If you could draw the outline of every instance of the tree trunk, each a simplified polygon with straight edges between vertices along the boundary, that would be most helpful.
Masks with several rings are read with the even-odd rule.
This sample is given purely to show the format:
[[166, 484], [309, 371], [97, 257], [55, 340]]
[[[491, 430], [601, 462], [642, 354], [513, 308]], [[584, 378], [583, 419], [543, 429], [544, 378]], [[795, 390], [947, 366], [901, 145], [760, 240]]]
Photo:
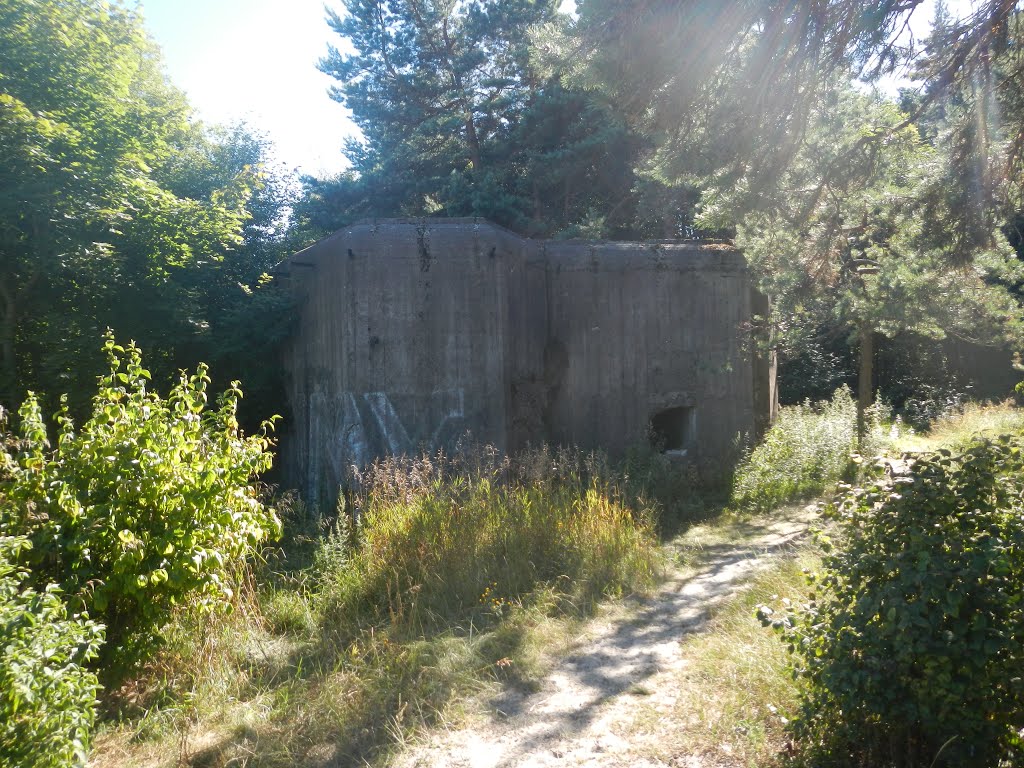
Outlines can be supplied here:
[[867, 431], [866, 413], [873, 401], [873, 359], [874, 355], [873, 336], [873, 328], [869, 322], [865, 321], [860, 324], [859, 335], [860, 358], [857, 405], [857, 428], [858, 446], [862, 447]]
[[17, 378], [17, 371], [15, 359], [15, 339], [17, 324], [17, 315], [13, 292], [10, 286], [4, 285], [0, 290], [0, 301], [3, 307], [3, 312], [0, 316], [0, 402], [7, 401], [9, 406], [14, 406], [13, 399], [15, 385]]
[[540, 228], [539, 224], [542, 218], [542, 206], [539, 186], [535, 177], [532, 183], [533, 211], [533, 219], [535, 223], [535, 228], [539, 230]]
[[469, 151], [469, 158], [475, 171], [481, 170], [481, 156], [479, 140], [472, 113], [467, 105], [467, 114], [465, 120], [466, 133]]

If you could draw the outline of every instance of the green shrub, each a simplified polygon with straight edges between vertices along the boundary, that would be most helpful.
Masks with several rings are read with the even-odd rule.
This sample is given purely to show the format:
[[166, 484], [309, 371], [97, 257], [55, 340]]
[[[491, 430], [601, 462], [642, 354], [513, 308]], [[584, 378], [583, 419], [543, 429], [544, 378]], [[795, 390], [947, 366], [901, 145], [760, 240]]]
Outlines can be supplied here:
[[836, 391], [831, 401], [782, 408], [776, 422], [768, 432], [764, 440], [737, 469], [730, 504], [736, 508], [754, 511], [765, 511], [788, 500], [821, 492], [839, 480], [849, 470], [851, 454], [857, 449], [856, 405], [847, 387]]
[[56, 588], [50, 585], [40, 592], [24, 587], [28, 573], [12, 565], [19, 552], [29, 545], [24, 539], [0, 536], [0, 765], [22, 768], [63, 768], [85, 764], [91, 729], [95, 718], [97, 679], [84, 666], [96, 653], [102, 638], [102, 630], [97, 624], [76, 616], [69, 618]]
[[802, 714], [795, 722], [795, 737], [816, 756], [815, 764], [894, 766], [968, 765], [977, 766], [1019, 765], [1024, 758], [1021, 730], [1024, 716], [1024, 438], [1006, 437], [979, 441], [958, 457], [944, 451], [917, 457], [908, 476], [888, 482], [881, 476], [859, 488], [847, 488], [844, 498], [828, 511], [832, 524], [821, 571], [811, 599], [774, 616], [769, 608], [761, 608], [762, 620], [774, 624], [795, 655], [794, 668], [802, 692]]
[[202, 365], [193, 376], [183, 375], [166, 400], [147, 389], [148, 372], [142, 368], [141, 354], [134, 345], [121, 349], [108, 335], [105, 345], [111, 371], [100, 379], [90, 418], [77, 430], [65, 406], [57, 416], [60, 427], [55, 447], [50, 446], [38, 401], [31, 394], [21, 408], [20, 445], [4, 458], [7, 477], [0, 486], [0, 532], [24, 535], [33, 543], [26, 562], [38, 584], [58, 583], [73, 607], [82, 607], [108, 627], [103, 665], [139, 660], [154, 643], [175, 604], [191, 599], [209, 607], [230, 597], [232, 567], [280, 527], [274, 511], [263, 504], [252, 481], [271, 464], [270, 442], [266, 432], [243, 438], [236, 419], [237, 386], [221, 396], [215, 409], [207, 409], [207, 372]]

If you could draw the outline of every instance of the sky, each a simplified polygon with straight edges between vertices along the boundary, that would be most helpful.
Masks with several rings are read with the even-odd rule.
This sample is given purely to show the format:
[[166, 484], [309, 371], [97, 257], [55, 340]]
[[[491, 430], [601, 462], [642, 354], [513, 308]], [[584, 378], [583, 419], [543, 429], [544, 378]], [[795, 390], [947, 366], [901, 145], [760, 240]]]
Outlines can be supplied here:
[[185, 91], [204, 122], [229, 124], [242, 120], [274, 141], [281, 162], [306, 174], [322, 176], [342, 171], [346, 165], [342, 152], [344, 139], [357, 133], [344, 108], [327, 95], [333, 79], [317, 70], [317, 61], [326, 54], [329, 42], [340, 46], [341, 41], [325, 22], [324, 0], [144, 0], [139, 4], [148, 30], [162, 50], [168, 76], [175, 85]]
[[[140, 4], [150, 34], [162, 48], [167, 73], [173, 83], [186, 92], [203, 121], [228, 124], [244, 121], [273, 140], [279, 160], [287, 167], [308, 175], [323, 176], [340, 172], [347, 166], [341, 150], [344, 140], [359, 133], [341, 105], [327, 95], [333, 79], [317, 70], [317, 61], [326, 54], [329, 43], [340, 47], [343, 41], [326, 25], [324, 0], [143, 0]], [[913, 14], [915, 35], [923, 35], [932, 16], [934, 0], [929, 0]], [[946, 0], [954, 16], [970, 11], [971, 0]], [[572, 11], [576, 2], [563, 0], [562, 10]], [[341, 10], [340, 0], [327, 0], [328, 6]], [[885, 89], [894, 92], [899, 80], [884, 84]]]

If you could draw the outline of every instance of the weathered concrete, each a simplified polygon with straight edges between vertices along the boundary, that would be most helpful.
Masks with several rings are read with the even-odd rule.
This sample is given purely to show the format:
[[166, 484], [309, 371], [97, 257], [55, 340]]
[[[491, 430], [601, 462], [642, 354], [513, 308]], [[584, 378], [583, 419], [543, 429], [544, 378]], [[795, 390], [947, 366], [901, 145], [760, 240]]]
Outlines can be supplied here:
[[729, 454], [738, 435], [754, 433], [770, 405], [774, 386], [767, 361], [757, 361], [748, 341], [753, 292], [742, 256], [729, 246], [688, 243], [620, 243], [528, 240], [482, 220], [380, 220], [354, 225], [289, 258], [280, 268], [299, 296], [302, 318], [287, 355], [291, 417], [282, 445], [287, 475], [314, 504], [333, 498], [348, 469], [387, 454], [452, 448], [465, 433], [506, 451], [546, 440], [621, 453], [630, 445], [648, 439], [652, 425], [667, 448], [701, 462], [719, 462]]

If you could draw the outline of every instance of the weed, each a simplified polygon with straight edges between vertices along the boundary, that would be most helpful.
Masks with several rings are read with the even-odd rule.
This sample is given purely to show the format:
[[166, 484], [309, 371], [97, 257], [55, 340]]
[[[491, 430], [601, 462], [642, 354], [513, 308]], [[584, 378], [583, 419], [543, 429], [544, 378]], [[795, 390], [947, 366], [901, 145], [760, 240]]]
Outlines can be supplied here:
[[844, 475], [849, 469], [851, 455], [856, 449], [856, 407], [848, 389], [844, 387], [837, 391], [831, 401], [783, 408], [776, 422], [767, 434], [764, 441], [754, 449], [737, 470], [731, 500], [733, 507], [753, 511], [765, 511], [788, 500], [819, 493]]
[[320, 595], [325, 631], [346, 644], [357, 629], [386, 622], [391, 630], [420, 635], [471, 619], [484, 626], [497, 607], [519, 604], [543, 584], [557, 584], [584, 608], [601, 596], [621, 594], [650, 584], [657, 557], [650, 508], [627, 508], [622, 489], [607, 480], [597, 459], [567, 452], [539, 451], [514, 464], [497, 458], [484, 464], [476, 453], [473, 467], [443, 456], [387, 460], [376, 463], [361, 477], [354, 503], [360, 511], [357, 541], [348, 551], [338, 539], [353, 538], [344, 533], [329, 538], [320, 557], [322, 586]]

